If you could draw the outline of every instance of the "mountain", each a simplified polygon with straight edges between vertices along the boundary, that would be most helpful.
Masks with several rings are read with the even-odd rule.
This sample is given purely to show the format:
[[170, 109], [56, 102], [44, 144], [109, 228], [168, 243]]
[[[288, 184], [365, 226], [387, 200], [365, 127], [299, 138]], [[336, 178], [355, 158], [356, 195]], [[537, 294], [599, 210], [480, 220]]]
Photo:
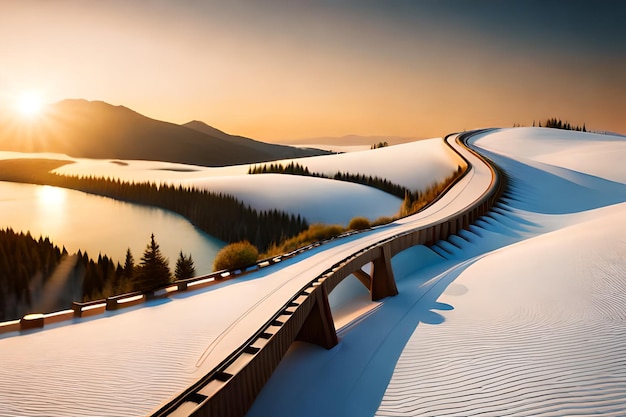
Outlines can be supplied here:
[[[128, 159], [153, 160], [209, 166], [221, 166], [261, 162], [284, 158], [289, 148], [294, 152], [292, 157], [325, 154], [319, 150], [302, 150], [291, 147], [275, 149], [275, 145], [261, 143], [244, 138], [233, 137], [210, 127], [204, 132], [188, 127], [149, 118], [123, 106], [114, 106], [104, 102], [71, 99], [49, 105], [36, 120], [21, 120], [0, 114], [0, 150], [26, 152], [48, 152], [61, 153], [76, 157], [104, 159]], [[254, 147], [248, 142], [254, 142]]]
[[318, 155], [329, 154], [331, 153], [317, 149], [299, 148], [292, 146], [266, 143], [240, 136], [230, 135], [203, 122], [195, 120], [181, 125], [197, 131], [226, 141], [230, 143], [245, 147], [251, 150], [261, 153], [266, 153], [274, 156], [274, 159], [284, 159], [297, 158]]

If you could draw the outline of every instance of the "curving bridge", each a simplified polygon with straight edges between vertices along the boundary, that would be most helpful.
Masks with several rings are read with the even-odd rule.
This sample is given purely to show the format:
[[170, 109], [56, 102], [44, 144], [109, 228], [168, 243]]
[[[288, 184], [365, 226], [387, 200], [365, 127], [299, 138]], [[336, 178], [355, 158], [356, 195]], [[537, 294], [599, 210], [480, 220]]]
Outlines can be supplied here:
[[[151, 292], [127, 294], [89, 303], [75, 303], [73, 309], [47, 314], [35, 314], [0, 325], [0, 415], [41, 415], [54, 416], [81, 415], [230, 416], [243, 416], [293, 342], [297, 340], [309, 341], [330, 348], [338, 342], [327, 296], [346, 277], [354, 275], [368, 288], [373, 300], [395, 295], [397, 291], [390, 261], [394, 255], [411, 246], [433, 244], [466, 227], [490, 209], [504, 188], [504, 176], [486, 160], [465, 145], [471, 137], [486, 130], [447, 136], [446, 142], [468, 165], [465, 174], [434, 203], [416, 214], [364, 232], [353, 234], [283, 256], [263, 261], [247, 271], [224, 271], [175, 283]], [[362, 266], [367, 264], [373, 265], [367, 274]], [[204, 288], [191, 293], [187, 290]]]
[[[281, 288], [283, 294], [292, 293], [267, 320], [251, 332], [251, 336], [237, 346], [216, 366], [190, 387], [154, 412], [152, 416], [243, 416], [294, 341], [304, 341], [318, 344], [326, 348], [333, 348], [338, 342], [327, 296], [346, 276], [354, 275], [367, 287], [373, 301], [398, 294], [390, 259], [396, 254], [414, 245], [431, 245], [465, 228], [490, 210], [505, 189], [505, 177], [492, 163], [468, 147], [466, 142], [473, 136], [487, 131], [481, 130], [446, 136], [445, 141], [468, 165], [466, 172], [453, 186], [434, 203], [420, 213], [347, 239], [331, 248], [304, 259], [277, 272], [290, 276], [290, 288]], [[366, 273], [362, 267], [371, 263], [370, 273]]]

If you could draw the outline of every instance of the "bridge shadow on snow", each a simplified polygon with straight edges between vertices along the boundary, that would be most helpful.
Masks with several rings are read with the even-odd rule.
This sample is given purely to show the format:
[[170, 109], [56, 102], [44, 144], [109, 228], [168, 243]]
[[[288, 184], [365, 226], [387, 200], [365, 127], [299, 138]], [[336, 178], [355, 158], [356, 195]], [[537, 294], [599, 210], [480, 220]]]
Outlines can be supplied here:
[[[340, 331], [340, 344], [329, 351], [314, 345], [296, 343], [284, 358], [248, 413], [249, 417], [269, 415], [278, 416], [371, 416], [375, 414], [395, 369], [396, 364], [408, 341], [420, 325], [438, 325], [445, 322], [445, 313], [455, 307], [436, 301], [447, 288], [451, 294], [462, 296], [468, 289], [453, 282], [465, 270], [481, 257], [477, 252], [478, 257], [426, 263], [429, 267], [416, 271], [401, 270], [407, 265], [394, 265], [399, 295], [385, 299], [383, 303]], [[477, 222], [489, 230], [518, 239], [520, 234], [541, 226], [514, 213], [515, 209], [542, 214], [570, 214], [593, 209], [626, 201], [626, 185], [580, 172], [533, 161], [520, 161], [486, 151], [481, 151], [507, 172], [512, 174], [503, 204], [498, 204], [492, 212]], [[480, 229], [473, 228], [480, 237]]]
[[[438, 325], [445, 322], [445, 312], [455, 309], [452, 305], [438, 302], [438, 298], [446, 289], [474, 260], [460, 263], [440, 260], [421, 270], [411, 271], [405, 276], [397, 276], [398, 296], [386, 298], [380, 306], [358, 320], [358, 324], [345, 326], [350, 330], [340, 329], [340, 344], [329, 351], [314, 345], [299, 342], [293, 345], [257, 398], [247, 416], [252, 417], [269, 415], [276, 416], [372, 416], [376, 412], [393, 373], [397, 362], [406, 344], [419, 325]], [[401, 266], [393, 269], [403, 270]]]

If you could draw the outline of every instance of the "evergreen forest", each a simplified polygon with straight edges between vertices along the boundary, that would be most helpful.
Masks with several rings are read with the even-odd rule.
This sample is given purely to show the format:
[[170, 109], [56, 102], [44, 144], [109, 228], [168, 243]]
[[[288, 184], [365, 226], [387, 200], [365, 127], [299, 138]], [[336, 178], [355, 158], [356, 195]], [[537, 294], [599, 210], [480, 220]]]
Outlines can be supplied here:
[[66, 161], [28, 159], [0, 160], [0, 180], [63, 187], [132, 203], [161, 208], [180, 214], [201, 230], [211, 235], [229, 243], [247, 240], [261, 250], [265, 250], [270, 246], [282, 240], [296, 235], [309, 226], [301, 216], [290, 215], [280, 210], [258, 211], [238, 200], [234, 196], [214, 193], [196, 188], [164, 184], [127, 182], [112, 178], [67, 176], [48, 172], [70, 162]]
[[[587, 132], [586, 124], [584, 122], [582, 126], [578, 125], [572, 125], [567, 121], [563, 121], [559, 118], [560, 119], [554, 118], [547, 118], [543, 123], [539, 120], [537, 127], [544, 127], [557, 129], [577, 131], [583, 132]], [[535, 127], [535, 121], [533, 121], [533, 127]]]
[[[181, 252], [173, 276], [153, 236], [138, 264], [128, 249], [124, 266], [105, 255], [99, 254], [97, 259], [90, 258], [88, 254], [80, 251], [75, 255], [68, 255], [66, 250], [53, 245], [47, 237], [35, 239], [28, 233], [17, 233], [8, 229], [0, 231], [0, 321], [18, 318], [27, 313], [37, 310], [48, 281], [62, 262], [71, 256], [71, 271], [66, 272], [66, 282], [80, 282], [74, 286], [83, 289], [73, 300], [87, 301], [134, 291], [143, 291], [165, 285], [175, 279], [184, 279], [195, 276], [194, 260]], [[126, 182], [107, 178], [85, 177], [71, 177], [54, 174], [48, 171], [70, 162], [66, 161], [24, 159], [0, 161], [0, 180], [55, 186], [67, 188], [138, 204], [154, 206], [175, 212], [185, 217], [198, 228], [229, 243], [246, 240], [261, 248], [267, 248], [306, 229], [308, 225], [304, 219], [276, 210], [258, 212], [229, 195], [217, 194], [189, 187]], [[69, 302], [60, 308], [68, 308]]]
[[51, 185], [63, 187], [134, 203], [158, 207], [180, 214], [197, 227], [209, 234], [229, 243], [245, 240], [249, 241], [259, 248], [264, 249], [286, 237], [292, 237], [309, 226], [301, 216], [290, 215], [280, 210], [259, 211], [248, 206], [230, 195], [218, 194], [196, 188], [152, 183], [130, 183], [116, 179], [89, 177], [69, 177], [52, 174]]
[[414, 200], [418, 198], [418, 193], [410, 190], [406, 187], [396, 184], [384, 178], [369, 176], [362, 174], [354, 174], [338, 172], [332, 176], [328, 176], [323, 174], [310, 172], [308, 168], [297, 163], [291, 162], [285, 166], [280, 163], [275, 163], [251, 166], [248, 171], [248, 174], [257, 174], [274, 173], [296, 175], [324, 178], [355, 183], [372, 187], [393, 195], [399, 198], [403, 199], [408, 196]]
[[[168, 260], [162, 254], [154, 236], [151, 236], [140, 261], [137, 265], [129, 248], [123, 266], [106, 255], [99, 254], [97, 260], [91, 259], [87, 252], [78, 251], [76, 255], [69, 255], [65, 248], [59, 248], [46, 237], [33, 238], [30, 233], [16, 232], [10, 229], [0, 229], [0, 322], [19, 318], [31, 312], [45, 312], [69, 308], [72, 301], [89, 301], [135, 291], [147, 291], [167, 284], [174, 281], [195, 276], [195, 269], [192, 257], [181, 253], [175, 264], [175, 274], [171, 273]], [[46, 291], [55, 285], [62, 291], [72, 293], [79, 289], [80, 293], [74, 298], [57, 300], [57, 304], [46, 302]], [[65, 262], [69, 264], [67, 268], [59, 268]]]
[[67, 252], [52, 244], [48, 238], [35, 239], [28, 233], [18, 233], [10, 229], [0, 229], [0, 321], [10, 318], [17, 318], [29, 306], [33, 303], [35, 295], [31, 292], [37, 281], [44, 283], [49, 279], [63, 256], [67, 256]]

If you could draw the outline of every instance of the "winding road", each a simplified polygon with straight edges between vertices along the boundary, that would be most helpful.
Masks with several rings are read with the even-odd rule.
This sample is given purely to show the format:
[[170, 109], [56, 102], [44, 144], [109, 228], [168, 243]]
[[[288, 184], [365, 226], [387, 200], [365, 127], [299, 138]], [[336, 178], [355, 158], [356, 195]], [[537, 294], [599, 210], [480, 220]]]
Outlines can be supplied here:
[[[425, 210], [388, 225], [333, 241], [294, 257], [234, 280], [195, 292], [174, 293], [166, 299], [156, 300], [123, 311], [107, 311], [103, 317], [88, 319], [86, 324], [52, 326], [44, 330], [5, 339], [0, 344], [0, 357], [12, 359], [3, 362], [0, 371], [0, 415], [157, 415], [243, 415], [292, 342], [296, 340], [308, 340], [331, 347], [336, 336], [327, 305], [327, 295], [340, 281], [371, 261], [384, 267], [395, 253], [417, 244], [432, 243], [464, 227], [488, 210], [501, 189], [497, 170], [464, 144], [476, 132], [448, 136], [445, 140], [468, 164], [468, 171], [449, 191]], [[369, 280], [373, 299], [376, 276], [376, 269]], [[387, 287], [381, 296], [394, 294]], [[29, 401], [24, 401], [26, 393], [33, 393]]]

